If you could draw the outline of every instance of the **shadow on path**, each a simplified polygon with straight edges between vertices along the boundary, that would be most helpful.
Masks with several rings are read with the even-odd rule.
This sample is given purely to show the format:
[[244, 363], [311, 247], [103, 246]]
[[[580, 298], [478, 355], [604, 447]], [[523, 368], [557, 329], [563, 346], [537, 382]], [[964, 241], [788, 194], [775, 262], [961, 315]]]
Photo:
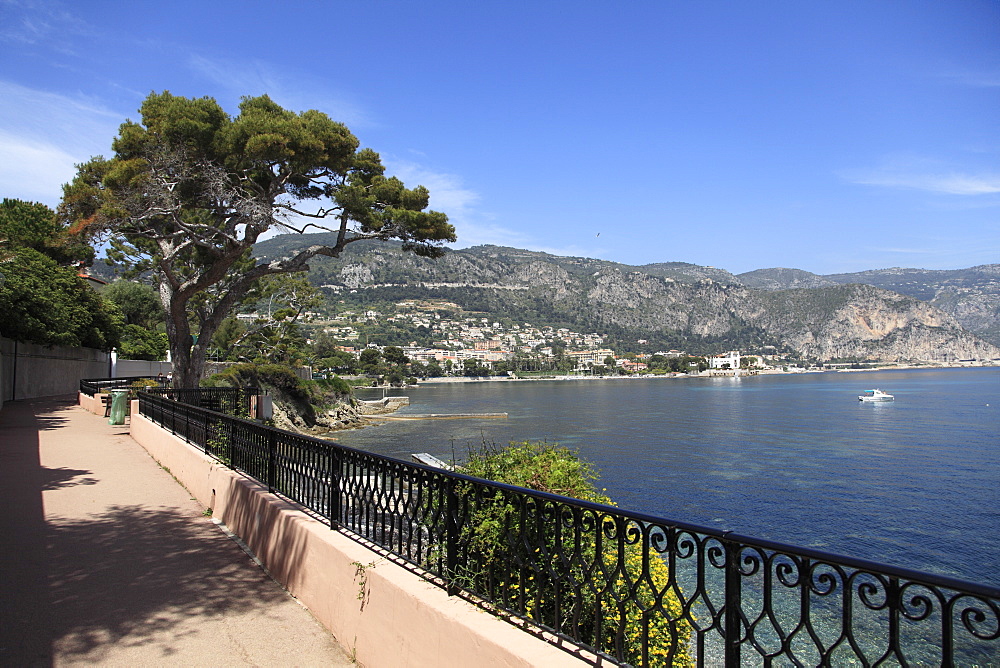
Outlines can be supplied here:
[[206, 519], [198, 522], [169, 510], [154, 510], [132, 507], [112, 507], [108, 513], [91, 521], [62, 521], [50, 526], [50, 603], [58, 612], [50, 622], [61, 656], [88, 655], [99, 646], [122, 642], [131, 645], [157, 643], [164, 659], [173, 653], [172, 642], [183, 642], [186, 635], [197, 632], [197, 627], [186, 624], [193, 617], [205, 618], [241, 612], [284, 601], [287, 595], [258, 569], [247, 569], [248, 557]]
[[56, 429], [66, 421], [58, 416], [36, 416], [26, 402], [6, 402], [0, 416], [0, 487], [8, 505], [0, 515], [0, 665], [51, 665], [51, 634], [46, 630], [53, 617], [47, 589], [48, 561], [46, 551], [46, 530], [41, 493], [46, 485], [63, 484], [68, 481], [59, 479], [63, 474], [46, 472], [40, 465], [38, 433], [41, 429]]
[[219, 665], [275, 664], [301, 648], [311, 662], [324, 665], [348, 665], [332, 638], [201, 512], [200, 507], [127, 436], [127, 427], [114, 427], [65, 401], [7, 402], [0, 413], [0, 486], [7, 506], [0, 515], [0, 666], [43, 666], [108, 662], [123, 665], [204, 662]]

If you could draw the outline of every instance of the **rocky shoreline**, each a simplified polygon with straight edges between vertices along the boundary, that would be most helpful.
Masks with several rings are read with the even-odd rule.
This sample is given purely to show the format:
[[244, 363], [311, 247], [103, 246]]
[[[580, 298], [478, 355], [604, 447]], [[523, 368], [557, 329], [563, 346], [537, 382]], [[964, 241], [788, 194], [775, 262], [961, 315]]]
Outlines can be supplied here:
[[322, 436], [332, 431], [363, 427], [368, 423], [354, 405], [346, 403], [339, 404], [328, 411], [317, 413], [313, 424], [309, 424], [302, 413], [293, 409], [291, 405], [275, 401], [273, 407], [273, 423], [275, 427], [298, 434], [313, 436]]
[[316, 413], [314, 421], [311, 425], [299, 411], [292, 410], [293, 405], [278, 401], [274, 402], [273, 415], [274, 427], [304, 435], [326, 437], [330, 432], [360, 428], [373, 424], [373, 419], [383, 415], [392, 414], [400, 408], [409, 404], [409, 398], [404, 396], [391, 396], [376, 400], [355, 400], [350, 403], [341, 403], [328, 410]]

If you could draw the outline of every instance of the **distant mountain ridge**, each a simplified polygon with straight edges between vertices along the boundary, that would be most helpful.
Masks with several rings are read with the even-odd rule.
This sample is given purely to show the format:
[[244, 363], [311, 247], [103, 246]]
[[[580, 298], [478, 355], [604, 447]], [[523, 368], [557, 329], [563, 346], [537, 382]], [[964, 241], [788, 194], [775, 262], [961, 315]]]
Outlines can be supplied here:
[[894, 268], [826, 275], [818, 275], [796, 269], [775, 268], [758, 270], [737, 275], [738, 280], [749, 287], [764, 290], [781, 290], [797, 288], [812, 288], [848, 284], [866, 284], [903, 294], [932, 304], [955, 318], [963, 327], [995, 345], [1000, 345], [1000, 263], [955, 270], [930, 270], [910, 268]]
[[[571, 325], [579, 331], [599, 331], [636, 350], [640, 338], [652, 349], [676, 348], [704, 354], [740, 347], [746, 349], [768, 346], [820, 359], [857, 359], [947, 361], [1000, 358], [1000, 349], [964, 328], [958, 318], [932, 302], [872, 284], [878, 281], [932, 297], [944, 306], [950, 306], [988, 333], [1000, 318], [995, 305], [1000, 293], [995, 265], [951, 272], [926, 272], [922, 270], [885, 270], [822, 277], [795, 269], [760, 270], [737, 276], [725, 270], [679, 262], [632, 266], [598, 259], [562, 256], [499, 246], [483, 246], [451, 251], [436, 261], [404, 253], [398, 243], [353, 243], [340, 258], [316, 258], [308, 275], [313, 284], [339, 290], [356, 290], [389, 301], [411, 298], [446, 298], [468, 310], [540, 323]], [[284, 235], [257, 244], [255, 254], [261, 258], [280, 257], [303, 245], [325, 242], [322, 234]]]
[[779, 290], [827, 287], [838, 283], [830, 279], [804, 270], [788, 268], [770, 268], [768, 269], [760, 269], [738, 275], [738, 280], [748, 287], [764, 290]]

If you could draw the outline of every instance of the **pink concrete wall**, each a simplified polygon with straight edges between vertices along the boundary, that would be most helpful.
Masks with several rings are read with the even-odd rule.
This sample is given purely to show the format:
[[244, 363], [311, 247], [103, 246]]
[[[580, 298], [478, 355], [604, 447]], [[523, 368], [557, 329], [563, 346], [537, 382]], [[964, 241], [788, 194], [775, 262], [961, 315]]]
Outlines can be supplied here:
[[[410, 666], [579, 666], [583, 663], [577, 656], [526, 633], [434, 585], [302, 512], [296, 505], [268, 493], [264, 487], [237, 474], [140, 416], [134, 401], [131, 420], [131, 435], [163, 466], [251, 548], [267, 569], [323, 623], [346, 649], [354, 652], [360, 665], [370, 668]], [[357, 574], [358, 564], [364, 564], [364, 589]]]
[[78, 391], [78, 402], [80, 406], [96, 415], [104, 416], [105, 412], [105, 408], [100, 398], [100, 395], [90, 396]]

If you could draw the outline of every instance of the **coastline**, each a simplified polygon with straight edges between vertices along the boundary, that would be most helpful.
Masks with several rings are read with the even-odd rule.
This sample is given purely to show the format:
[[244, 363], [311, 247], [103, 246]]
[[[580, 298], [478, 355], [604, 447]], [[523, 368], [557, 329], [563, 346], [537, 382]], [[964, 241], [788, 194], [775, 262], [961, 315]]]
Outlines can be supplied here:
[[[415, 385], [410, 385], [399, 389], [418, 388], [422, 385], [431, 384], [501, 382], [505, 383], [547, 381], [567, 382], [604, 380], [619, 381], [654, 379], [690, 379], [727, 377], [743, 379], [755, 376], [774, 375], [794, 375], [824, 373], [892, 371], [899, 370], [977, 368], [1000, 368], [993, 365], [902, 365], [862, 369], [822, 369], [787, 371], [776, 369], [757, 370], [751, 373], [723, 376], [706, 372], [691, 374], [676, 373], [658, 374], [640, 374], [616, 376], [565, 375], [540, 378], [534, 377], [526, 378], [493, 376], [485, 377], [467, 377], [461, 376], [424, 379]], [[409, 404], [409, 398], [397, 395], [393, 397], [387, 397], [380, 401], [358, 401], [371, 404], [378, 403], [383, 405], [379, 411], [359, 412], [355, 420], [332, 427], [319, 437], [336, 439], [329, 435], [339, 431], [359, 429], [383, 423], [396, 413], [398, 409]]]
[[[708, 372], [691, 374], [677, 373], [655, 374], [641, 374], [606, 376], [580, 375], [558, 375], [543, 377], [514, 377], [504, 376], [470, 377], [458, 376], [421, 379], [414, 387], [426, 384], [445, 383], [517, 382], [534, 381], [581, 381], [604, 380], [671, 379], [679, 378], [684, 379], [725, 377]], [[759, 375], [794, 375], [808, 373], [874, 372], [883, 371], [927, 369], [988, 368], [997, 366], [988, 364], [923, 364], [919, 365], [899, 365], [857, 369], [850, 368], [834, 369], [800, 369], [795, 371], [778, 369], [762, 369], [737, 375], [725, 374], [731, 377], [747, 378]]]

